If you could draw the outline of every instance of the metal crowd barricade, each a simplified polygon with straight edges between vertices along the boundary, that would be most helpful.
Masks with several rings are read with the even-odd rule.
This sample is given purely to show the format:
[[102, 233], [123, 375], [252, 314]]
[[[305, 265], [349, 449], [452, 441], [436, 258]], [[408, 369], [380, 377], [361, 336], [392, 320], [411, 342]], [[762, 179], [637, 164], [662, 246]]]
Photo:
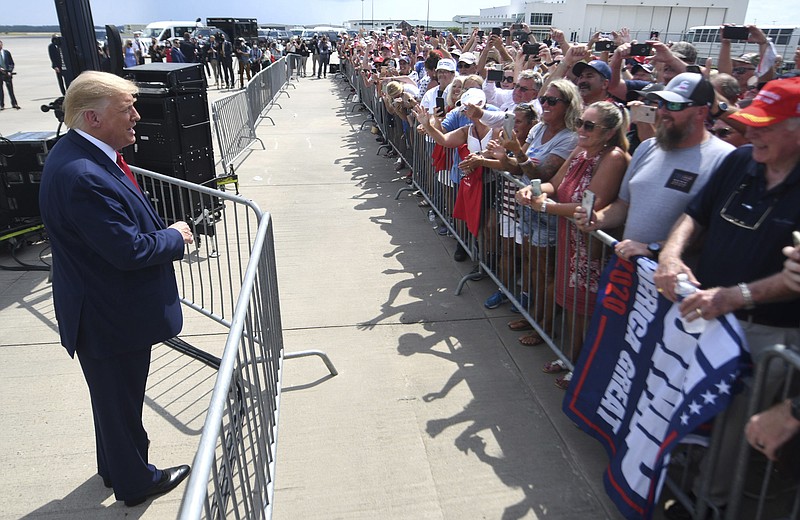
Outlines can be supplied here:
[[[205, 352], [177, 338], [166, 341], [167, 345], [218, 370], [201, 437], [179, 515], [181, 519], [214, 518], [271, 518], [274, 491], [277, 427], [280, 399], [283, 360], [314, 355], [320, 357], [334, 376], [338, 373], [324, 352], [311, 350], [286, 354], [283, 344], [272, 222], [270, 215], [262, 212], [255, 203], [233, 194], [132, 167], [144, 191], [167, 224], [182, 220], [190, 224], [196, 239], [183, 259], [175, 265], [179, 294], [183, 304], [206, 317], [202, 333], [221, 332], [227, 335], [223, 352]], [[187, 320], [184, 328], [191, 328], [198, 320]]]
[[284, 92], [288, 84], [285, 58], [282, 58], [262, 70], [251, 79], [244, 90], [233, 93], [212, 103], [212, 116], [223, 168], [226, 172], [231, 173], [236, 162], [257, 140], [265, 150], [264, 142], [256, 136], [256, 128], [262, 119], [269, 119], [274, 125], [274, 120], [265, 114], [274, 106], [282, 107], [275, 101]]
[[[732, 421], [729, 409], [714, 421], [712, 436], [707, 449], [684, 446], [675, 471], [677, 478], [668, 477], [665, 483], [694, 518], [712, 518], [716, 520], [763, 520], [774, 519], [787, 520], [800, 518], [800, 475], [797, 457], [800, 453], [800, 437], [791, 438], [780, 452], [778, 462], [771, 461], [750, 446], [744, 434], [742, 419]], [[755, 380], [748, 378], [743, 381], [749, 392], [745, 419], [770, 408], [775, 404], [800, 395], [800, 354], [795, 346], [775, 345], [764, 352], [756, 367]], [[726, 504], [722, 509], [708, 499], [715, 468], [722, 460], [734, 460], [736, 464], [731, 475], [732, 480]], [[726, 431], [730, 433], [731, 427], [740, 430], [738, 450], [734, 453], [725, 452], [721, 438]], [[698, 497], [691, 497], [688, 492], [701, 461], [705, 468], [704, 476], [699, 483]]]
[[[524, 183], [505, 172], [484, 170], [484, 189], [480, 231], [474, 236], [464, 222], [453, 217], [460, 177], [456, 166], [461, 160], [456, 149], [440, 149], [435, 151], [433, 140], [414, 131], [416, 124], [412, 122], [410, 131], [405, 135], [389, 124], [389, 115], [377, 97], [374, 86], [364, 84], [362, 76], [354, 71], [347, 75], [361, 100], [374, 117], [374, 121], [390, 147], [402, 154], [412, 169], [412, 186], [399, 189], [396, 198], [406, 191], [418, 190], [430, 206], [431, 214], [464, 249], [475, 264], [475, 269], [461, 279], [456, 290], [458, 295], [467, 282], [489, 276], [550, 348], [571, 369], [583, 342], [583, 335], [589, 324], [599, 276], [581, 277], [580, 273], [603, 271], [616, 239], [602, 232], [593, 232], [590, 236], [580, 232], [570, 219], [552, 217], [546, 218], [528, 208], [521, 207], [513, 199], [513, 192]], [[564, 269], [561, 275], [565, 282], [557, 293], [557, 266], [556, 241], [560, 231], [566, 242], [571, 238], [577, 242], [578, 261], [573, 262], [571, 269]], [[563, 303], [573, 310], [566, 311]], [[571, 279], [582, 283], [569, 283]], [[535, 240], [529, 240], [532, 232]]]
[[[733, 485], [725, 516], [726, 520], [733, 520], [745, 518], [756, 520], [777, 518], [786, 519], [800, 519], [800, 465], [798, 461], [800, 438], [790, 439], [780, 452], [778, 463], [771, 461], [751, 448], [742, 435]], [[776, 345], [764, 353], [757, 366], [757, 373], [749, 403], [747, 417], [764, 411], [773, 405], [800, 395], [800, 355], [797, 344], [792, 346]], [[758, 492], [746, 492], [748, 488]]]

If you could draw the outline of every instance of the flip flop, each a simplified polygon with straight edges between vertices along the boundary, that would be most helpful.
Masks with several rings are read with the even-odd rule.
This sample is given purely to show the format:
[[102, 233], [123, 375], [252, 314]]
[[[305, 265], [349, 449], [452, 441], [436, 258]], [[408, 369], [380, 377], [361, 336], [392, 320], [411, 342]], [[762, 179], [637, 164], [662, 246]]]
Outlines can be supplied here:
[[537, 346], [543, 344], [544, 340], [540, 337], [538, 333], [533, 331], [521, 337], [518, 340], [522, 345], [530, 347]]
[[554, 382], [555, 386], [563, 390], [567, 390], [572, 380], [573, 372], [569, 371], [566, 375], [562, 377], [556, 378]]
[[568, 372], [569, 370], [565, 363], [562, 360], [558, 359], [551, 362], [545, 363], [541, 370], [545, 373], [552, 374], [556, 374], [564, 372]]
[[530, 330], [533, 328], [528, 321], [524, 319], [518, 319], [520, 320], [515, 320], [507, 324], [509, 329], [513, 331], [517, 331]]

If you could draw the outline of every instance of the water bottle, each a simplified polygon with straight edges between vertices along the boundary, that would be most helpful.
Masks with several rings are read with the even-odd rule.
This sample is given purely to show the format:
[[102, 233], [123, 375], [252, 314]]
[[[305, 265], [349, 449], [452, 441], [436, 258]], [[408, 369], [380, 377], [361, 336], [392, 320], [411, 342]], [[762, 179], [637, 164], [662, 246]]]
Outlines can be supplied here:
[[[677, 276], [677, 280], [675, 288], [675, 293], [678, 297], [678, 300], [681, 301], [686, 297], [698, 291], [697, 287], [690, 283], [686, 273], [679, 273]], [[707, 320], [699, 318], [690, 322], [682, 318], [681, 319], [684, 329], [687, 333], [696, 334], [702, 333], [706, 326]]]
[[430, 209], [428, 212], [428, 218], [429, 222], [434, 222], [436, 219], [436, 215], [433, 209]]

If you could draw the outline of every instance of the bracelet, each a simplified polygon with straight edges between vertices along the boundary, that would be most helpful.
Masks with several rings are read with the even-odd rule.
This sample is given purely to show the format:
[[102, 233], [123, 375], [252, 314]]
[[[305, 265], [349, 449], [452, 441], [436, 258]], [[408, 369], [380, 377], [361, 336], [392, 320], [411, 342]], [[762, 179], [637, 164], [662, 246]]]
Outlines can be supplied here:
[[553, 61], [551, 62], [542, 64], [548, 67], [550, 67], [557, 63], [557, 61]]
[[547, 200], [548, 199], [544, 200], [541, 206], [540, 211], [542, 213], [547, 213], [547, 206], [549, 201]]
[[737, 284], [740, 291], [744, 300], [744, 310], [750, 310], [755, 308], [755, 304], [752, 297], [752, 293], [746, 283], [741, 282]]

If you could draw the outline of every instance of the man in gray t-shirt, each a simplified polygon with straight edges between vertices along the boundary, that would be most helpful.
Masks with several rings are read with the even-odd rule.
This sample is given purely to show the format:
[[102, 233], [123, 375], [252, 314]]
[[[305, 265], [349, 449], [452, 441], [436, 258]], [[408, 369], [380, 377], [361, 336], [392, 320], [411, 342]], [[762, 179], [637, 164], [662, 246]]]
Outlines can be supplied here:
[[677, 76], [662, 90], [647, 94], [648, 100], [658, 105], [656, 121], [656, 137], [646, 140], [636, 149], [622, 182], [618, 200], [592, 215], [591, 224], [587, 224], [587, 216], [581, 207], [577, 208], [574, 217], [582, 230], [611, 229], [625, 225], [623, 240], [615, 246], [615, 252], [619, 257], [628, 259], [634, 256], [647, 256], [656, 259], [662, 243], [690, 200], [699, 192], [722, 161], [735, 147], [709, 134], [704, 125], [710, 105], [714, 100], [713, 86], [699, 74], [685, 73]]

